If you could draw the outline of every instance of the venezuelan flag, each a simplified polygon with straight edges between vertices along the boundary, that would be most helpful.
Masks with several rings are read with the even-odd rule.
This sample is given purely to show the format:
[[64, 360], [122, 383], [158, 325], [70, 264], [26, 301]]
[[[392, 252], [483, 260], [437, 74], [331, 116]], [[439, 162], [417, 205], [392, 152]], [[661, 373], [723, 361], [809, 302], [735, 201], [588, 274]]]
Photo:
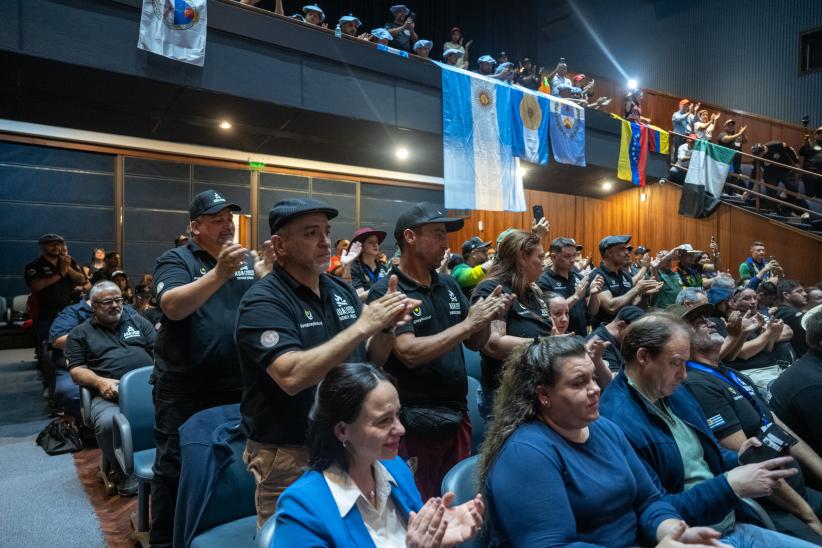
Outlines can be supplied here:
[[650, 150], [666, 155], [669, 154], [670, 133], [658, 127], [649, 124], [648, 127], [650, 131], [649, 138], [649, 144]]
[[618, 166], [618, 179], [629, 181], [638, 186], [645, 188], [645, 173], [648, 150], [648, 126], [642, 125], [622, 119], [621, 143]]

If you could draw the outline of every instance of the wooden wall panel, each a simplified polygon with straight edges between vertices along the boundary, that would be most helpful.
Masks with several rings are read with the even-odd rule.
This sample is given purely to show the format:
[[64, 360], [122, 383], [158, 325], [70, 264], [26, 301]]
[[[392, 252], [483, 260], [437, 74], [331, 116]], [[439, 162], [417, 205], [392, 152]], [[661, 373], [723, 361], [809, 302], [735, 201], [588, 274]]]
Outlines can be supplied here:
[[[532, 190], [526, 191], [529, 211], [521, 213], [506, 213], [481, 211], [471, 212], [462, 230], [451, 234], [449, 240], [453, 251], [459, 252], [462, 242], [475, 235], [487, 240], [495, 240], [500, 231], [511, 226], [527, 230], [531, 222], [531, 205], [538, 203], [542, 205], [551, 223], [551, 231], [544, 244], [546, 248], [551, 239], [561, 236], [572, 237], [585, 246], [585, 255], [590, 254], [596, 263], [601, 259], [596, 246], [602, 237], [612, 234], [631, 234], [633, 245], [645, 245], [655, 252], [688, 242], [696, 248], [707, 249], [712, 235], [716, 236], [719, 243], [724, 269], [729, 269], [736, 277], [739, 263], [747, 258], [751, 241], [760, 240], [765, 242], [769, 253], [778, 257], [789, 276], [808, 284], [822, 282], [822, 244], [819, 240], [737, 208], [722, 204], [714, 215], [706, 219], [693, 219], [677, 215], [681, 189], [672, 185], [650, 185], [646, 189], [647, 200], [642, 202], [640, 189], [630, 189], [603, 199], [558, 194]], [[478, 231], [478, 221], [482, 221], [485, 229]]]

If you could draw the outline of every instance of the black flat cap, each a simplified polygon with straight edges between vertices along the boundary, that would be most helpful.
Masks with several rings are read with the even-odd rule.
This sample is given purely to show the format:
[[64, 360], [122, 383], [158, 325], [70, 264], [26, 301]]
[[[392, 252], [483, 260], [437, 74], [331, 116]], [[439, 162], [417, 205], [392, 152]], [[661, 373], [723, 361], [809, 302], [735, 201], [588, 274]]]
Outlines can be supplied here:
[[414, 205], [402, 213], [398, 219], [395, 226], [394, 235], [396, 240], [401, 240], [404, 230], [414, 228], [425, 224], [438, 223], [444, 223], [447, 232], [453, 232], [461, 229], [464, 224], [464, 219], [460, 218], [449, 218], [442, 207], [429, 202], [422, 202]]
[[269, 223], [272, 235], [277, 233], [281, 228], [294, 219], [299, 216], [311, 213], [324, 213], [329, 220], [338, 216], [339, 211], [326, 203], [315, 199], [288, 199], [277, 202], [269, 212]]
[[215, 214], [224, 209], [229, 208], [233, 211], [241, 211], [241, 207], [237, 204], [231, 203], [214, 190], [206, 190], [196, 195], [192, 201], [189, 208], [190, 220], [194, 220], [201, 215], [206, 215]]
[[617, 236], [607, 236], [600, 241], [598, 246], [600, 253], [603, 257], [607, 249], [615, 245], [626, 244], [631, 240], [631, 235], [621, 235]]

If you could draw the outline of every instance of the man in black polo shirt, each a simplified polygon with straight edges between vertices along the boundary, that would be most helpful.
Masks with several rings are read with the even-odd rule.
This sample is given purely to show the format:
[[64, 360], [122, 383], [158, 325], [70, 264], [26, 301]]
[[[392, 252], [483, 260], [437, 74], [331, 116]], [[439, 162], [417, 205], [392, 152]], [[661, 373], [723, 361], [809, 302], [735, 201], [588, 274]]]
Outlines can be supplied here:
[[[686, 388], [695, 397], [707, 418], [707, 424], [721, 445], [732, 451], [739, 451], [746, 440], [752, 437], [763, 439], [761, 429], [774, 422], [791, 433], [789, 429], [772, 414], [765, 399], [749, 377], [722, 364], [719, 358], [724, 339], [718, 332], [710, 316], [714, 310], [712, 305], [704, 304], [690, 309], [680, 305], [672, 305], [665, 310], [679, 317], [695, 328], [691, 340], [691, 358], [687, 362]], [[779, 530], [815, 543], [822, 542], [822, 524], [817, 516], [822, 512], [822, 493], [806, 487], [801, 472], [776, 489], [775, 495], [761, 502]], [[822, 461], [801, 439], [791, 449], [791, 454], [804, 470], [815, 471], [818, 479]]]
[[258, 526], [262, 526], [275, 509], [278, 496], [302, 473], [309, 451], [304, 447], [309, 413], [317, 385], [331, 369], [347, 361], [369, 361], [381, 366], [391, 349], [394, 326], [411, 317], [405, 317], [417, 303], [395, 291], [396, 277], [388, 296], [364, 307], [352, 285], [326, 273], [332, 251], [329, 220], [337, 216], [337, 210], [320, 201], [294, 199], [277, 202], [270, 211], [271, 243], [277, 263], [272, 272], [245, 294], [240, 305], [237, 319], [236, 336], [245, 385], [241, 408], [244, 432], [248, 437], [244, 460], [257, 481], [256, 500]]
[[599, 241], [599, 250], [603, 260], [601, 264], [591, 272], [588, 279], [593, 280], [598, 276], [602, 276], [605, 281], [602, 291], [597, 295], [599, 307], [592, 324], [595, 329], [601, 324], [610, 322], [623, 306], [639, 304], [642, 296], [653, 294], [659, 291], [663, 284], [653, 279], [641, 279], [635, 286], [629, 273], [624, 270], [624, 266], [630, 262], [629, 253], [627, 245], [631, 238], [630, 234], [619, 236], [608, 236]]
[[776, 379], [771, 388], [772, 399], [770, 403], [773, 412], [814, 449], [816, 453], [822, 455], [822, 414], [820, 414], [820, 402], [822, 402], [822, 304], [805, 313], [802, 322], [802, 326], [806, 333], [806, 342], [808, 346], [808, 352], [795, 362]]
[[38, 239], [41, 255], [35, 260], [25, 266], [25, 279], [32, 293], [30, 302], [34, 329], [37, 342], [38, 355], [42, 343], [48, 339], [50, 325], [63, 308], [70, 305], [75, 287], [86, 283], [86, 278], [81, 269], [69, 255], [62, 252], [65, 241], [62, 236], [55, 234], [45, 234]]
[[[129, 371], [154, 364], [152, 355], [155, 341], [155, 332], [153, 326], [141, 316], [124, 313], [121, 291], [113, 282], [103, 281], [92, 287], [89, 296], [93, 316], [69, 331], [65, 349], [65, 356], [72, 379], [78, 384], [90, 388], [93, 393], [90, 419], [94, 428], [97, 441], [106, 461], [112, 465], [116, 462], [113, 446], [113, 416], [119, 412], [118, 399], [118, 380]], [[130, 496], [136, 495], [136, 481], [132, 478], [126, 479], [121, 472], [117, 480], [119, 495]]]
[[596, 337], [603, 341], [608, 342], [608, 346], [604, 349], [602, 357], [608, 364], [609, 369], [614, 373], [618, 373], [625, 367], [625, 361], [620, 351], [620, 347], [622, 335], [629, 325], [644, 315], [644, 310], [634, 305], [629, 305], [620, 309], [615, 318], [610, 322], [606, 324], [602, 324], [593, 330], [590, 335], [586, 338], [586, 341]]
[[557, 293], [566, 299], [570, 311], [569, 331], [584, 338], [588, 332], [586, 292], [590, 280], [594, 281], [590, 292], [591, 300], [596, 301], [595, 295], [602, 290], [604, 279], [601, 275], [593, 278], [583, 278], [579, 272], [574, 270], [577, 246], [573, 239], [561, 237], [553, 240], [550, 245], [551, 266], [547, 267], [536, 283], [543, 291]]
[[[399, 265], [391, 271], [399, 278], [398, 288], [407, 295], [422, 302], [412, 311], [412, 321], [397, 328], [393, 350], [386, 363], [385, 369], [396, 377], [403, 410], [403, 421], [407, 431], [401, 442], [400, 455], [417, 458], [415, 481], [424, 500], [437, 494], [446, 471], [471, 454], [471, 425], [466, 412], [467, 379], [461, 343], [474, 350], [482, 348], [490, 337], [490, 322], [500, 317], [511, 303], [511, 296], [501, 295], [502, 287], [498, 286], [487, 298], [479, 299], [471, 307], [453, 277], [436, 272], [448, 247], [447, 233], [462, 228], [464, 220], [448, 217], [442, 208], [434, 204], [424, 202], [413, 206], [401, 214], [395, 226], [395, 238], [402, 252]], [[383, 279], [370, 290], [368, 302], [373, 302], [383, 297], [389, 289], [387, 280]]]
[[150, 540], [152, 546], [166, 546], [171, 544], [180, 465], [178, 428], [192, 415], [204, 409], [240, 401], [243, 386], [234, 338], [234, 322], [238, 305], [244, 293], [255, 282], [254, 266], [248, 250], [233, 242], [235, 229], [232, 212], [241, 210], [212, 189], [196, 195], [189, 208], [191, 239], [186, 245], [171, 249], [158, 258], [154, 276], [158, 305], [163, 314], [157, 337], [154, 374], [155, 438], [157, 452], [151, 489], [151, 523]]

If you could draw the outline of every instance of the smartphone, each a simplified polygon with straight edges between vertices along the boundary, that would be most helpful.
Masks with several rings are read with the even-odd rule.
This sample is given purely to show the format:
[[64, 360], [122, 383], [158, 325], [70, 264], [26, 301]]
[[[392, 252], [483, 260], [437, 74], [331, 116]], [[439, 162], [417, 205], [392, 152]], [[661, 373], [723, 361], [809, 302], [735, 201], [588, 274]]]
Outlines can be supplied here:
[[740, 464], [747, 464], [757, 462], [761, 462], [774, 458], [788, 455], [790, 448], [797, 443], [796, 439], [774, 423], [770, 423], [767, 427], [763, 427], [761, 432], [757, 436], [762, 443], [762, 447], [749, 447], [739, 458]]
[[533, 213], [535, 222], [537, 222], [544, 217], [544, 211], [542, 206], [538, 204], [537, 204], [533, 206]]
[[416, 17], [416, 14], [413, 12], [412, 12], [408, 14], [407, 19], [409, 19], [413, 21], [415, 21]]

